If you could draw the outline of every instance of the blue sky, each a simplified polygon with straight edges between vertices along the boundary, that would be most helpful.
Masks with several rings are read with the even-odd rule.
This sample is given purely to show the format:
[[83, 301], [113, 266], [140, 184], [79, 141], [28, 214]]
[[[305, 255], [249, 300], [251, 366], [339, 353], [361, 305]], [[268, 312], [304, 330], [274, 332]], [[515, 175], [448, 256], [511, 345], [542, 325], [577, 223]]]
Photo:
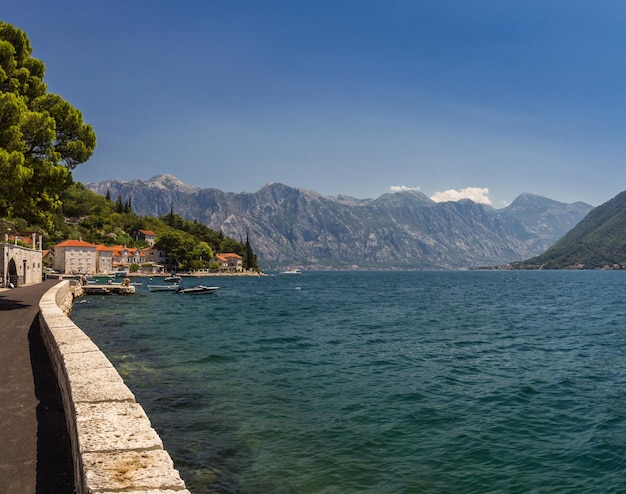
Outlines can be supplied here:
[[279, 182], [328, 194], [345, 194], [360, 198], [373, 197], [401, 188], [417, 188], [429, 196], [452, 197], [445, 191], [465, 191], [500, 208], [524, 191], [566, 202], [584, 201], [598, 206], [626, 188], [626, 3], [618, 1], [524, 1], [371, 0], [157, 1], [20, 0], [3, 6], [0, 19], [23, 29], [32, 41], [34, 56], [44, 61], [49, 91], [58, 93], [82, 111], [85, 120], [93, 125], [99, 142], [92, 158], [73, 172], [80, 182], [144, 178], [167, 172], [192, 185], [232, 192], [254, 192], [268, 182]]

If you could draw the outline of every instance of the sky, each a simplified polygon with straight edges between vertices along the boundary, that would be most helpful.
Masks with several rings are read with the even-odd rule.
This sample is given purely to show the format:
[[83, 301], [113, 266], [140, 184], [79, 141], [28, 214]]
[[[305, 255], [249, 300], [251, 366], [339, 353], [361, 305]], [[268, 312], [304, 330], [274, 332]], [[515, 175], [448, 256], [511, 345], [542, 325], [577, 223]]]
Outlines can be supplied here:
[[22, 0], [2, 5], [0, 20], [25, 30], [33, 47], [33, 56], [45, 62], [47, 87], [78, 108], [97, 133], [97, 147], [91, 159], [74, 170], [74, 179], [84, 183], [115, 179], [148, 179], [157, 174], [170, 174], [191, 185], [231, 192], [254, 192], [270, 181], [330, 195], [341, 194], [372, 199], [392, 191], [414, 189], [438, 200], [456, 200], [465, 196], [500, 208], [525, 191], [568, 203], [583, 201], [596, 207], [626, 189], [626, 1], [570, 0], [475, 0], [471, 2], [442, 0], [265, 0], [261, 1], [161, 0]]

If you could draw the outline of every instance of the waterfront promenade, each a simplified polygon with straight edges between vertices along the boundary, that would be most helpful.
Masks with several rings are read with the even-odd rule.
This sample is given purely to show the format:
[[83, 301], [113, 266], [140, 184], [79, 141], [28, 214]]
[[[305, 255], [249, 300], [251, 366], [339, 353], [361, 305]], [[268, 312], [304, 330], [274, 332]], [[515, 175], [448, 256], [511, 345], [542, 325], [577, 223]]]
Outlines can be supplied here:
[[38, 315], [40, 299], [46, 291], [56, 284], [59, 280], [47, 280], [42, 283], [8, 290], [0, 290], [0, 494], [35, 494], [50, 493], [61, 494], [74, 492], [74, 484], [70, 442], [57, 383], [48, 356], [41, 339]]

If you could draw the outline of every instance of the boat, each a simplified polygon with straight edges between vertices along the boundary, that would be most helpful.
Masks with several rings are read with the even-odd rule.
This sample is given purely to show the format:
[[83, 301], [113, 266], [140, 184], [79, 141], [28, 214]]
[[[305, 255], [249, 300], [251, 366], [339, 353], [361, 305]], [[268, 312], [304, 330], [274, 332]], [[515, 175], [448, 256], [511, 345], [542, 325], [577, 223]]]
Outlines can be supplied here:
[[119, 269], [114, 271], [114, 277], [119, 278], [124, 278], [128, 276], [129, 271], [126, 269]]
[[180, 285], [176, 284], [172, 284], [168, 285], [148, 285], [148, 287], [149, 291], [154, 292], [168, 291], [175, 292], [181, 289]]
[[[107, 283], [106, 284], [110, 286], [116, 286], [120, 285], [125, 286], [143, 286], [143, 282], [134, 282], [136, 281], [131, 282], [127, 277], [126, 279], [119, 281], [113, 281], [113, 279], [108, 279]], [[101, 284], [96, 281], [95, 284]]]
[[167, 282], [172, 282], [179, 283], [183, 280], [182, 279], [180, 276], [174, 274], [170, 276], [165, 278], [164, 281]]
[[301, 270], [296, 268], [297, 269], [294, 269], [282, 271], [278, 274], [283, 275], [301, 275], [302, 273], [302, 271]]
[[187, 294], [208, 294], [213, 293], [219, 289], [219, 287], [211, 287], [203, 285], [198, 285], [191, 288], [182, 288], [178, 290], [178, 293]]

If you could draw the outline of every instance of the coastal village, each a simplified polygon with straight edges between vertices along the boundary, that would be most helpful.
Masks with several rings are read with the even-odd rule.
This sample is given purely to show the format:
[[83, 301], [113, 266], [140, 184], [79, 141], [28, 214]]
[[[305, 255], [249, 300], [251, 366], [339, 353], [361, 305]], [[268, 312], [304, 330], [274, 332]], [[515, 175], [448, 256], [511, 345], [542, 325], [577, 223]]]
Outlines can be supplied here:
[[[177, 269], [176, 263], [169, 257], [167, 252], [155, 246], [157, 235], [150, 230], [138, 230], [138, 240], [147, 243], [147, 247], [133, 248], [122, 245], [109, 246], [91, 243], [81, 240], [66, 240], [57, 244], [51, 249], [42, 249], [43, 242], [41, 235], [35, 234], [28, 235], [10, 234], [5, 235], [5, 242], [0, 246], [3, 260], [1, 277], [3, 287], [26, 285], [37, 283], [50, 274], [67, 275], [81, 275], [126, 276], [133, 275], [154, 276], [165, 275]], [[244, 273], [242, 256], [233, 252], [217, 253], [210, 261], [211, 268], [204, 271], [205, 274], [214, 273]]]
[[[80, 240], [67, 240], [55, 245], [53, 253], [46, 251], [42, 253], [44, 265], [48, 262], [52, 261], [53, 269], [59, 273], [92, 275], [97, 274], [107, 275], [111, 274], [126, 275], [133, 273], [147, 275], [158, 275], [166, 273], [177, 268], [174, 262], [168, 257], [168, 253], [154, 246], [158, 236], [154, 232], [146, 230], [138, 230], [138, 239], [147, 242], [150, 246], [143, 248], [129, 248], [123, 245], [106, 246], [93, 244]], [[220, 271], [239, 272], [243, 271], [243, 258], [235, 252], [216, 254], [210, 262], [215, 267], [214, 271]], [[46, 257], [52, 256], [51, 260]]]

